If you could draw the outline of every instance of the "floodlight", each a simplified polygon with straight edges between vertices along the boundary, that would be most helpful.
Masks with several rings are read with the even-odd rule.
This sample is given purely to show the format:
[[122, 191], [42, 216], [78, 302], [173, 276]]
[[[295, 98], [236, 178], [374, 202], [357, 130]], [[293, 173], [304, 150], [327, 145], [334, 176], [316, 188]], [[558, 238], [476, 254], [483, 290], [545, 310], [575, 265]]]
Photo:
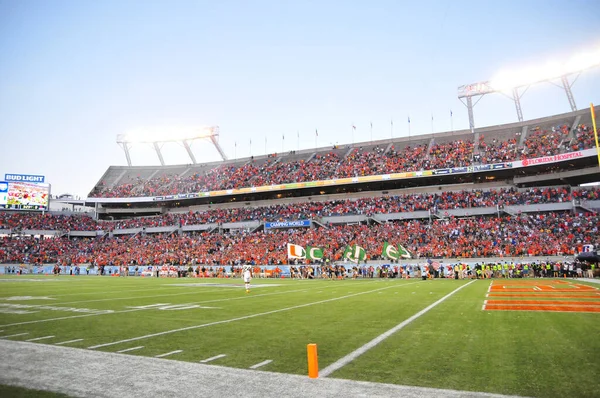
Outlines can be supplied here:
[[600, 65], [600, 47], [589, 51], [577, 54], [562, 62], [555, 60], [548, 61], [544, 64], [528, 66], [520, 69], [501, 71], [495, 77], [491, 79], [489, 83], [491, 87], [500, 92], [506, 92], [516, 88], [526, 86], [545, 81], [561, 78], [564, 76], [581, 73], [583, 71]]
[[[512, 99], [515, 104], [518, 120], [522, 123], [523, 117], [520, 100], [529, 86], [543, 82], [550, 82], [564, 89], [572, 111], [576, 111], [577, 107], [571, 89], [580, 73], [592, 68], [600, 66], [600, 46], [587, 51], [578, 53], [569, 58], [553, 59], [546, 62], [517, 69], [510, 69], [499, 71], [492, 80], [465, 85], [458, 87], [458, 97], [468, 109], [470, 130], [474, 134], [474, 119], [473, 108], [484, 95], [494, 93], [503, 93]], [[477, 101], [473, 102], [473, 97], [480, 97]], [[568, 79], [572, 75], [577, 75], [572, 80]], [[560, 84], [554, 83], [555, 80], [560, 80]]]

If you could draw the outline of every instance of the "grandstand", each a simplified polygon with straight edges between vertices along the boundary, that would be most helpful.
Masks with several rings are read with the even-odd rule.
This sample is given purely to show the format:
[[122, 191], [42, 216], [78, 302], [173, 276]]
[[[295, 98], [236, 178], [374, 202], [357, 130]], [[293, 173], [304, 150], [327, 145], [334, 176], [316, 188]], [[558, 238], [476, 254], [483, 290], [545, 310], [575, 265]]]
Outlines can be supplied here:
[[[249, 262], [267, 265], [286, 265], [285, 243], [292, 240], [299, 244], [324, 247], [327, 258], [338, 262], [346, 245], [365, 245], [368, 260], [381, 260], [382, 237], [398, 236], [411, 252], [422, 258], [466, 258], [520, 256], [556, 256], [576, 254], [583, 244], [599, 244], [597, 233], [600, 189], [579, 187], [581, 183], [600, 180], [588, 109], [531, 121], [478, 129], [474, 135], [461, 131], [308, 150], [193, 165], [109, 167], [85, 201], [66, 201], [96, 207], [94, 216], [75, 214], [26, 214], [0, 213], [0, 233], [5, 235], [0, 246], [0, 262], [60, 263], [65, 264], [85, 263], [111, 265], [171, 263], [181, 265], [196, 264], [231, 265]], [[297, 229], [268, 229], [269, 222], [287, 222], [306, 220], [305, 227]], [[242, 255], [234, 250], [241, 245], [253, 249]], [[175, 247], [178, 254], [162, 254], [164, 247]], [[31, 235], [58, 237], [50, 240], [32, 240]], [[578, 234], [571, 233], [571, 225], [578, 225]], [[491, 239], [489, 232], [494, 231], [497, 239]]]
[[[221, 191], [246, 189], [247, 193], [264, 191], [266, 186], [270, 192], [282, 193], [275, 185], [307, 183], [305, 187], [310, 187], [312, 182], [349, 178], [384, 175], [394, 173], [428, 171], [522, 161], [594, 148], [589, 109], [569, 113], [525, 122], [479, 129], [473, 136], [468, 130], [345, 145], [337, 147], [298, 151], [225, 161], [194, 165], [130, 167], [111, 166], [100, 179], [90, 194], [91, 203], [125, 203], [127, 199], [143, 197], [152, 198], [174, 195], [209, 196], [219, 196], [232, 197], [235, 193], [215, 193]], [[412, 184], [432, 185], [412, 180], [386, 184], [391, 188], [403, 188]], [[583, 162], [582, 166], [592, 166], [593, 162]], [[596, 180], [596, 176], [589, 176], [586, 180]], [[364, 190], [364, 184], [359, 184], [357, 189]], [[318, 184], [322, 187], [330, 184]], [[303, 196], [295, 192], [294, 196]], [[177, 200], [188, 198], [181, 196]], [[122, 200], [104, 200], [117, 198]]]

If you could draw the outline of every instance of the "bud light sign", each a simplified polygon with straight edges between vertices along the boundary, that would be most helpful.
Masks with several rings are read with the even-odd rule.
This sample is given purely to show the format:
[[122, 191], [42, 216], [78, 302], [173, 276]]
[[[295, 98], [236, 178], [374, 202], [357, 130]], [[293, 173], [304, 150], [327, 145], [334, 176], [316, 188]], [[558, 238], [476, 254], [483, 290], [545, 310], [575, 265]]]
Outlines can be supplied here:
[[43, 183], [45, 182], [45, 178], [44, 176], [34, 175], [12, 174], [5, 174], [5, 181], [10, 182], [22, 182], [39, 183]]

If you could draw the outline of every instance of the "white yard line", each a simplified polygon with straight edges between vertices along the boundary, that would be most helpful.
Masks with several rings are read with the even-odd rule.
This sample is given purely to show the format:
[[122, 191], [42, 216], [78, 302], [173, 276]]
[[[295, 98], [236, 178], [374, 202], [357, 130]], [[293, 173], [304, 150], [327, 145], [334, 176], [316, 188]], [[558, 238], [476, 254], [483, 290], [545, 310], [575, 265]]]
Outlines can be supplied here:
[[[192, 291], [194, 292], [178, 293], [149, 296], [127, 297], [110, 298], [104, 299], [83, 300], [83, 301], [64, 302], [55, 303], [60, 305], [107, 301], [123, 300], [127, 300], [139, 298], [149, 298], [179, 295], [194, 293], [195, 295], [199, 291]], [[62, 294], [55, 295], [55, 294], [45, 296], [53, 298], [77, 295], [105, 294], [118, 293], [124, 290], [123, 288], [140, 286], [137, 284], [132, 284], [130, 285], [118, 285], [116, 289], [109, 291], [94, 292], [94, 291], [89, 292]], [[163, 285], [165, 287], [157, 287], [152, 285], [145, 289], [127, 290], [127, 292], [134, 292], [153, 291], [158, 289], [163, 290], [168, 290], [172, 288], [184, 288], [188, 289], [189, 287], [185, 286]], [[212, 290], [205, 289], [203, 292], [210, 293], [224, 290], [221, 288], [216, 288]], [[376, 281], [368, 281], [364, 280], [355, 282], [355, 284], [364, 284], [373, 283]], [[190, 284], [199, 283], [195, 281], [189, 281]], [[208, 284], [215, 283], [217, 282], [206, 282]], [[70, 292], [74, 287], [69, 287]], [[260, 295], [255, 295], [252, 297], [257, 297]]]
[[328, 366], [319, 372], [319, 377], [326, 377], [335, 371], [341, 368], [354, 360], [389, 337], [432, 309], [453, 295], [457, 292], [475, 282], [476, 280], [470, 282], [459, 287], [435, 302], [399, 324], [393, 328], [385, 332], [361, 347]]
[[487, 300], [484, 300], [484, 302], [482, 306], [482, 311], [486, 309], [485, 308], [487, 304]]
[[[53, 304], [58, 305], [76, 304], [97, 302], [114, 301], [130, 300], [150, 298], [166, 297], [175, 296], [195, 294], [199, 294], [197, 291], [193, 292], [187, 292], [181, 293], [174, 293], [159, 295], [121, 297], [117, 297], [100, 299], [86, 300], [67, 302], [53, 302]], [[213, 293], [216, 291], [214, 290], [209, 291], [207, 290], [205, 291], [209, 293]]]
[[[56, 298], [59, 297], [64, 297], [77, 295], [108, 294], [114, 294], [129, 288], [139, 287], [139, 285], [134, 284], [130, 285], [121, 285], [115, 286], [115, 289], [111, 290], [98, 290], [105, 286], [98, 286], [94, 287], [90, 286], [85, 287], [81, 287], [81, 289], [86, 291], [75, 293], [53, 294], [48, 296]], [[148, 286], [148, 288], [144, 289], [126, 290], [133, 292], [147, 291], [151, 291], [159, 289], [168, 289], [154, 286]], [[64, 290], [73, 292], [73, 286], [70, 288]], [[77, 288], [80, 288], [78, 285]]]
[[168, 356], [179, 353], [183, 352], [183, 350], [176, 350], [174, 351], [158, 355], [155, 356], [155, 358], [160, 358]]
[[9, 338], [11, 337], [15, 337], [24, 335], [28, 335], [30, 333], [26, 332], [25, 333], [21, 333], [10, 335], [4, 336], [0, 336], [1, 339]]
[[50, 335], [48, 336], [47, 336], [35, 338], [29, 339], [24, 341], [30, 342], [42, 340], [51, 338], [55, 337], [54, 335]]
[[537, 285], [533, 287], [533, 290], [540, 291], [542, 291], [541, 287], [540, 289]]
[[288, 307], [278, 309], [235, 318], [218, 321], [175, 329], [155, 333], [117, 341], [113, 342], [96, 345], [87, 348], [89, 349], [95, 349], [118, 344], [145, 339], [179, 332], [234, 322], [253, 318], [292, 310], [344, 299], [370, 293], [376, 292], [387, 289], [408, 286], [412, 284], [421, 283], [419, 282], [414, 282], [402, 285], [394, 285], [382, 288], [334, 298]]
[[[20, 325], [40, 323], [61, 320], [78, 318], [102, 315], [113, 314], [119, 314], [131, 312], [144, 310], [144, 308], [137, 308], [135, 309], [126, 309], [128, 310], [110, 312], [93, 314], [78, 315], [44, 319], [29, 321], [20, 322], [16, 323], [0, 325], [0, 327], [16, 326]], [[221, 299], [208, 300], [197, 302], [197, 304], [205, 303], [220, 302], [238, 300], [246, 300], [250, 298], [255, 298], [259, 297], [275, 295], [293, 293], [301, 290], [292, 290], [290, 291], [279, 292], [271, 293], [259, 294], [248, 296], [233, 297]], [[58, 304], [64, 304], [62, 303], [55, 303]], [[158, 295], [153, 297], [159, 297]]]
[[62, 342], [56, 343], [54, 344], [57, 345], [61, 345], [73, 343], [85, 340], [81, 338], [82, 339], [76, 339]]
[[[115, 301], [131, 300], [151, 298], [155, 298], [175, 296], [185, 295], [198, 294], [198, 291], [190, 291], [182, 293], [175, 293], [158, 295], [126, 297], [118, 297], [99, 299], [88, 300], [68, 302], [53, 302], [53, 306], [58, 306], [70, 304], [76, 304], [96, 302]], [[253, 295], [252, 297], [259, 297], [271, 295], [284, 294], [301, 291], [303, 290], [293, 290], [291, 291], [276, 292], [272, 293], [258, 294]], [[232, 298], [207, 300], [196, 303], [217, 302], [227, 300], [247, 299], [249, 297], [243, 296]], [[212, 293], [224, 290], [223, 289], [205, 290], [201, 292]], [[48, 304], [40, 304], [38, 305], [31, 305], [31, 308], [42, 307]]]
[[59, 320], [71, 319], [78, 318], [94, 316], [114, 314], [118, 314], [137, 311], [140, 311], [140, 309], [130, 309], [132, 310], [127, 310], [110, 312], [98, 313], [79, 315], [69, 316], [54, 318], [43, 319], [31, 321], [27, 321], [9, 324], [1, 325], [0, 326], [1, 327], [15, 326], [20, 325], [31, 324], [47, 322]]
[[144, 348], [144, 346], [138, 346], [136, 347], [135, 347], [124, 349], [116, 352], [119, 353], [123, 353], [140, 349]]
[[214, 356], [200, 361], [200, 363], [207, 363], [221, 358], [226, 357], [226, 354], [221, 354]]
[[264, 361], [263, 361], [254, 365], [250, 366], [249, 369], [256, 369], [266, 365], [272, 362], [272, 360], [266, 360]]
[[[510, 398], [497, 394], [415, 387], [331, 378], [312, 380], [305, 375], [299, 375], [235, 368], [190, 362], [159, 359], [140, 355], [118, 355], [112, 352], [91, 351], [51, 345], [35, 344], [11, 340], [0, 340], [0, 351], [2, 359], [0, 363], [0, 372], [4, 383], [39, 390], [57, 391], [70, 396], [123, 397], [127, 396], [152, 397], [160, 395], [182, 398], [213, 397], [240, 397], [249, 396], [267, 398], [280, 398], [284, 396], [311, 397], [334, 397], [341, 396], [370, 397], [387, 397]], [[144, 376], [132, 386], [131, 378], [132, 368], [144, 371]], [[74, 374], [80, 374], [82, 369], [90, 369], [85, 377], [73, 377]], [[106, 372], [126, 377], [113, 377], [107, 383]], [[154, 382], [155, 378], [160, 384]]]
[[200, 301], [192, 304], [201, 304], [219, 302], [227, 301], [242, 300], [246, 300], [249, 298], [253, 298], [285, 294], [299, 292], [303, 290], [297, 289], [295, 290], [287, 291], [270, 293], [258, 294], [254, 294], [250, 296], [245, 295], [237, 297], [234, 297], [219, 299], [208, 300]]

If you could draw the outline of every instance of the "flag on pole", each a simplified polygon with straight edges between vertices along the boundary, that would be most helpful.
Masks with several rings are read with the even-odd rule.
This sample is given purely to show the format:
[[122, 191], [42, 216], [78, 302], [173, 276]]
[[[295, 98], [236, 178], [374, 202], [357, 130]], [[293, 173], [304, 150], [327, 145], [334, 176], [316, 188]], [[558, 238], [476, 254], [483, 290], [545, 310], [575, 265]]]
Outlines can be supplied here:
[[352, 251], [352, 260], [357, 262], [366, 260], [366, 250], [363, 248], [357, 245], [355, 245]]
[[319, 130], [315, 129], [315, 134], [318, 138], [318, 131]]
[[410, 125], [411, 122], [410, 117], [408, 117], [408, 122]]
[[391, 126], [393, 126], [393, 120], [391, 120]]
[[355, 131], [356, 130], [356, 126], [354, 125], [352, 125], [352, 127]]
[[287, 249], [288, 259], [302, 259], [306, 258], [306, 252], [304, 248], [302, 246], [294, 244], [288, 243], [287, 245]]
[[350, 246], [346, 246], [346, 247], [343, 254], [342, 258], [345, 259], [352, 259], [352, 247]]
[[452, 118], [453, 114], [452, 110], [450, 110], [450, 111], [450, 115]]
[[382, 253], [382, 257], [386, 257], [386, 258], [394, 260], [398, 260], [400, 256], [400, 254], [398, 250], [392, 245], [385, 241], [383, 246]]
[[405, 248], [401, 245], [398, 245], [398, 250], [400, 257], [408, 259], [412, 258], [412, 254]]
[[310, 260], [318, 260], [323, 258], [323, 251], [322, 249], [317, 247], [307, 246], [306, 251], [306, 258]]

